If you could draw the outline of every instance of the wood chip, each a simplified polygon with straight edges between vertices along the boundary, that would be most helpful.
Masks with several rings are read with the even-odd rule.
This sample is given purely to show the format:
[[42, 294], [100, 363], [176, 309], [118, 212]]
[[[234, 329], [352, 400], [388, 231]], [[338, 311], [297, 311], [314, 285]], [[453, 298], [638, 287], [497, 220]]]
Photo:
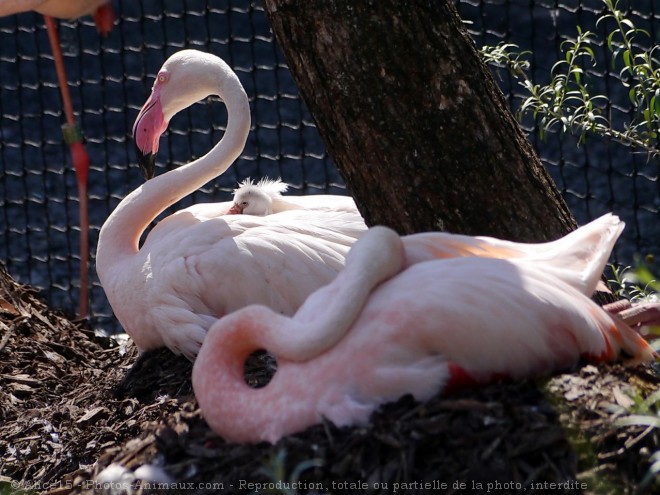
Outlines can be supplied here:
[[10, 315], [18, 316], [20, 314], [18, 310], [16, 308], [14, 304], [1, 297], [0, 298], [0, 311], [6, 313]]
[[612, 389], [612, 393], [616, 401], [616, 403], [625, 409], [628, 409], [634, 405], [634, 400], [627, 394], [623, 392], [620, 387], [616, 386]]
[[90, 410], [75, 422], [78, 424], [84, 423], [90, 421], [98, 419], [103, 416], [108, 416], [109, 412], [106, 407], [102, 406], [98, 406]]
[[32, 377], [26, 374], [10, 375], [4, 374], [0, 374], [0, 379], [8, 380], [9, 381], [23, 384], [32, 387], [37, 387], [43, 384], [40, 380], [32, 378]]

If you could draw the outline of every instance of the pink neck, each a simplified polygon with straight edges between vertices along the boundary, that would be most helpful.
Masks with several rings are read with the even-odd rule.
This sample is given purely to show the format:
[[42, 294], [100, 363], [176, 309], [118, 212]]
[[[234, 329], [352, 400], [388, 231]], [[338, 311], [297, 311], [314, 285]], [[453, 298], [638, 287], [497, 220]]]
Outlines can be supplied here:
[[97, 261], [111, 261], [114, 265], [119, 259], [137, 254], [139, 240], [144, 231], [155, 218], [168, 207], [226, 171], [233, 162], [240, 156], [250, 129], [250, 114], [247, 96], [234, 75], [236, 87], [231, 88], [228, 95], [221, 91], [216, 91], [226, 103], [228, 112], [227, 130], [219, 143], [203, 157], [148, 181], [128, 195], [110, 215], [100, 232]]

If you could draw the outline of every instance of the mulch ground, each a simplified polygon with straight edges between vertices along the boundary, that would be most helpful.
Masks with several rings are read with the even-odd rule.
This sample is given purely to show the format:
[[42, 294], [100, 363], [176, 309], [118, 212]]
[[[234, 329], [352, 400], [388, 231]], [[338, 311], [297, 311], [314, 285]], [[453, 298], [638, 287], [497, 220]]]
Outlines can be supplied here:
[[[337, 428], [328, 423], [282, 440], [276, 445], [229, 445], [212, 433], [199, 413], [190, 382], [191, 363], [164, 350], [151, 354], [138, 371], [124, 378], [138, 356], [133, 345], [102, 336], [46, 307], [33, 292], [0, 273], [0, 494], [32, 493], [63, 494], [113, 493], [422, 493], [444, 494], [493, 493], [608, 493], [615, 494], [660, 493], [660, 482], [646, 479], [650, 457], [660, 446], [660, 430], [641, 426], [620, 427], [613, 424], [635, 400], [658, 388], [660, 373], [654, 367], [586, 366], [574, 373], [558, 375], [544, 381], [500, 384], [434, 399], [422, 406], [407, 396], [375, 413], [368, 428]], [[258, 371], [251, 370], [253, 379], [259, 380]]]

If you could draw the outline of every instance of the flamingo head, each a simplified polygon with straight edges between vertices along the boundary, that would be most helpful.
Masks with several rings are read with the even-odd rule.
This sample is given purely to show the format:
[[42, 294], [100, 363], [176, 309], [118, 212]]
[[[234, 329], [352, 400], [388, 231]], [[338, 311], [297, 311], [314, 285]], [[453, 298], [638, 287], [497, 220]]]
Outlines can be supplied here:
[[268, 205], [262, 203], [262, 198], [256, 197], [250, 189], [239, 189], [235, 195], [232, 207], [229, 209], [228, 214], [242, 214], [263, 215], [268, 214]]
[[153, 86], [151, 94], [146, 102], [141, 109], [135, 121], [133, 129], [133, 134], [138, 162], [143, 172], [146, 179], [150, 179], [154, 176], [155, 170], [155, 157], [158, 151], [160, 137], [167, 127], [168, 122], [165, 118], [162, 106], [162, 100], [161, 95], [163, 86], [167, 84], [169, 78], [169, 74], [161, 70], [157, 76]]
[[232, 206], [227, 213], [230, 214], [246, 214], [260, 216], [272, 214], [272, 204], [273, 200], [269, 194], [261, 188], [259, 184], [254, 184], [249, 178], [240, 184], [240, 187], [234, 190], [234, 201]]
[[137, 115], [133, 129], [133, 134], [138, 162], [143, 171], [146, 179], [153, 178], [155, 171], [155, 157], [158, 150], [160, 137], [165, 131], [172, 116], [196, 102], [218, 92], [218, 79], [213, 70], [213, 64], [218, 62], [214, 56], [194, 50], [182, 50], [169, 57], [159, 71], [156, 77], [149, 97]]

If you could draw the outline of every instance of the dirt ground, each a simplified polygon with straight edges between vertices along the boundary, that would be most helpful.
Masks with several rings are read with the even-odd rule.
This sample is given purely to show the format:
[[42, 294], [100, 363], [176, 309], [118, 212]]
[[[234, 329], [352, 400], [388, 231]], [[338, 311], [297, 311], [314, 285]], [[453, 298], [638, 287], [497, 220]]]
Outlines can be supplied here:
[[[642, 426], [619, 427], [613, 424], [635, 400], [658, 388], [660, 373], [655, 367], [585, 366], [573, 373], [560, 374], [543, 381], [500, 384], [434, 399], [422, 406], [407, 396], [374, 414], [370, 427], [339, 429], [328, 423], [279, 441], [278, 445], [228, 445], [209, 430], [200, 414], [190, 384], [191, 363], [164, 350], [152, 354], [130, 380], [124, 377], [138, 355], [132, 344], [96, 335], [82, 324], [76, 324], [42, 304], [34, 293], [0, 273], [0, 494], [37, 493], [58, 494], [119, 493], [417, 493], [450, 494], [487, 493], [584, 493], [615, 494], [660, 493], [660, 482], [647, 477], [650, 456], [660, 447], [660, 430]], [[260, 367], [253, 364], [252, 379], [259, 380]]]

